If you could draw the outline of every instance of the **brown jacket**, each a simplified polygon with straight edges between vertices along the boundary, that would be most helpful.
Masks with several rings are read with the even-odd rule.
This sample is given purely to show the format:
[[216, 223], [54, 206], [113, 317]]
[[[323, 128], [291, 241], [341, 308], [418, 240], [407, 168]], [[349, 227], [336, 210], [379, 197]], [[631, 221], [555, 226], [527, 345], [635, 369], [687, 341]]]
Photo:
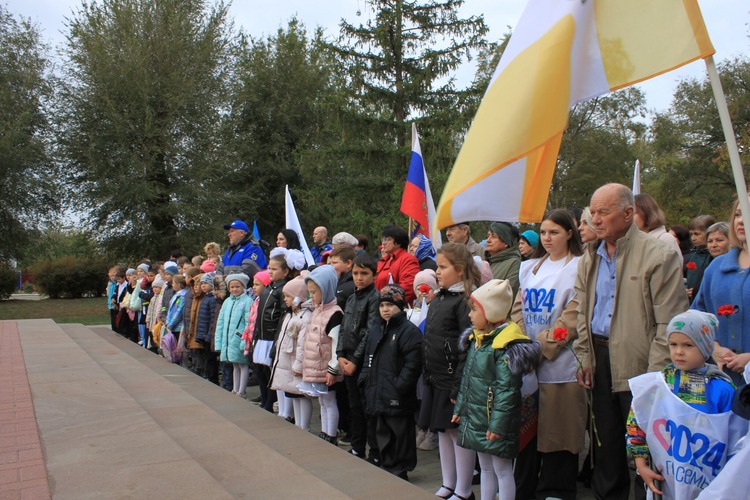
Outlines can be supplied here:
[[[665, 327], [674, 316], [688, 309], [689, 304], [678, 257], [667, 245], [643, 233], [633, 224], [625, 235], [616, 242], [616, 289], [610, 329], [609, 350], [614, 392], [629, 391], [628, 379], [650, 371], [660, 371], [669, 361], [669, 351]], [[583, 366], [596, 370], [590, 326], [596, 298], [596, 282], [600, 257], [596, 252], [598, 246], [590, 245], [580, 259], [575, 287], [579, 301], [578, 338], [574, 344], [574, 349]]]

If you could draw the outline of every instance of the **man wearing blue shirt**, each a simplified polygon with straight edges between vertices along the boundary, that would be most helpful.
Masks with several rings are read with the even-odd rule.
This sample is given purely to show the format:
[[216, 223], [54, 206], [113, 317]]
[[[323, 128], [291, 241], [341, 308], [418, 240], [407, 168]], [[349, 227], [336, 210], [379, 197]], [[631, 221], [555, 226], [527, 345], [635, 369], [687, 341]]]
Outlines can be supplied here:
[[[670, 361], [666, 329], [671, 318], [688, 309], [687, 293], [682, 280], [681, 266], [677, 254], [664, 243], [640, 231], [634, 223], [635, 207], [631, 189], [619, 184], [607, 184], [598, 189], [591, 198], [590, 209], [598, 243], [589, 247], [580, 260], [575, 287], [579, 302], [578, 336], [573, 347], [583, 367], [578, 374], [579, 384], [592, 391], [592, 407], [599, 445], [594, 436], [594, 468], [592, 476], [592, 488], [596, 499], [629, 499], [630, 478], [625, 443], [625, 424], [632, 397], [627, 380], [648, 371], [659, 371]], [[642, 481], [637, 481], [636, 498], [645, 498]]]

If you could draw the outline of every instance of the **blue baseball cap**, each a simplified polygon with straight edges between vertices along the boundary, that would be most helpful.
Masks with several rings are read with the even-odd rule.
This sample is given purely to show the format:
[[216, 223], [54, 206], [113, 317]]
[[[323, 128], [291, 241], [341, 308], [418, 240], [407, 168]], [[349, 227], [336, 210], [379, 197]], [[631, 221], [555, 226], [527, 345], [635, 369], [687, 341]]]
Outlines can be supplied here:
[[234, 220], [231, 224], [227, 224], [223, 226], [225, 230], [230, 230], [228, 229], [232, 228], [244, 231], [248, 233], [250, 232], [250, 230], [247, 224], [243, 221], [239, 220]]

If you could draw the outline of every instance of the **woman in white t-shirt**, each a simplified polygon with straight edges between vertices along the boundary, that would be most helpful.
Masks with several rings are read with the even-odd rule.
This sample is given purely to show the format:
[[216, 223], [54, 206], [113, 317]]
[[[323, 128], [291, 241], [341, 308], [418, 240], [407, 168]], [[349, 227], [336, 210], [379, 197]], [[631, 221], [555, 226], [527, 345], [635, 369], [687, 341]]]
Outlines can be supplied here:
[[577, 360], [570, 347], [577, 336], [577, 301], [574, 287], [579, 257], [582, 253], [581, 238], [572, 215], [567, 210], [557, 209], [549, 213], [541, 224], [540, 241], [531, 259], [522, 263], [519, 273], [520, 288], [513, 311], [513, 318], [531, 339], [535, 339], [541, 344], [543, 360], [537, 372], [539, 387], [539, 418], [537, 438], [537, 450], [542, 460], [537, 489], [537, 498], [555, 497], [564, 499], [575, 498], [578, 455], [583, 449], [587, 410], [585, 392], [576, 382]]

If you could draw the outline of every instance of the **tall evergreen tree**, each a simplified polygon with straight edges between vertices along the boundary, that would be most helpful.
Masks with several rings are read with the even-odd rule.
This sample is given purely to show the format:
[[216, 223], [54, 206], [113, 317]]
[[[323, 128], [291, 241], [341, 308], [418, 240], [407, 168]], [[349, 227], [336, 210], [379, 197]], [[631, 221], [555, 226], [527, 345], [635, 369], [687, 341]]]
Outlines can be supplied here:
[[38, 30], [27, 21], [16, 19], [4, 6], [0, 4], [0, 201], [0, 260], [22, 257], [23, 245], [28, 242], [29, 229], [37, 227], [41, 218], [57, 211], [59, 205], [56, 193], [56, 171], [48, 152], [49, 126], [47, 117], [46, 104], [51, 94], [51, 87], [46, 73], [48, 65]]
[[101, 231], [109, 246], [126, 255], [147, 255], [162, 259], [190, 235], [202, 234], [226, 218], [213, 190], [219, 171], [224, 168], [220, 133], [222, 118], [228, 107], [227, 85], [233, 39], [227, 19], [227, 7], [221, 2], [214, 4], [204, 0], [103, 0], [84, 4], [68, 21], [65, 73], [66, 79], [59, 105], [59, 138], [76, 207], [89, 214], [85, 222]]
[[[342, 20], [340, 39], [328, 46], [335, 58], [344, 64], [338, 77], [342, 93], [337, 103], [338, 111], [327, 125], [331, 141], [324, 149], [308, 152], [304, 177], [303, 205], [314, 210], [316, 220], [329, 221], [336, 228], [375, 233], [388, 221], [405, 222], [397, 212], [409, 163], [410, 121], [417, 121], [435, 196], [439, 194], [456, 154], [468, 118], [460, 113], [467, 103], [466, 92], [456, 88], [452, 74], [458, 66], [484, 45], [487, 28], [481, 15], [461, 19], [457, 13], [464, 0], [368, 0], [367, 5], [370, 15], [366, 23], [357, 25]], [[338, 189], [332, 199], [322, 196], [326, 182], [322, 176], [327, 173], [335, 176]]]
[[226, 209], [232, 213], [244, 214], [258, 221], [262, 237], [274, 242], [276, 233], [284, 224], [284, 185], [290, 184], [294, 194], [298, 185], [301, 167], [299, 159], [303, 151], [318, 148], [327, 138], [322, 132], [328, 119], [327, 102], [336, 91], [333, 85], [333, 64], [323, 49], [323, 33], [318, 29], [310, 38], [303, 25], [293, 18], [286, 27], [263, 39], [247, 39], [243, 44], [237, 67], [227, 139], [231, 145], [233, 169], [222, 179], [227, 193]]

